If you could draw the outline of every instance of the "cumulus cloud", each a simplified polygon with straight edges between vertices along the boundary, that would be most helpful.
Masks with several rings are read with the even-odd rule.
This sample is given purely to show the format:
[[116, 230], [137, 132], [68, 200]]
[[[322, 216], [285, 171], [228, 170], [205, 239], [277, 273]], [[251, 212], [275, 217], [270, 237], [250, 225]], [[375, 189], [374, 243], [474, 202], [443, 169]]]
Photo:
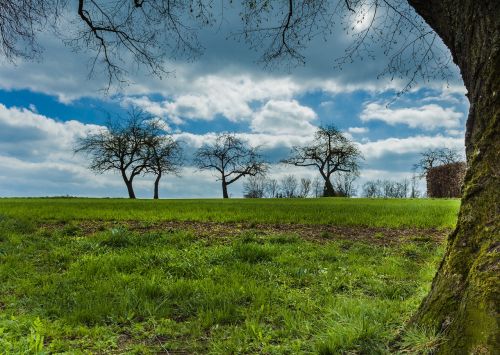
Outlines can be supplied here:
[[403, 138], [391, 138], [368, 142], [360, 144], [360, 148], [366, 160], [373, 158], [379, 158], [387, 154], [398, 154], [419, 153], [427, 149], [434, 148], [439, 148], [446, 147], [456, 149], [459, 151], [464, 151], [464, 143], [463, 138], [448, 137], [440, 135], [432, 136], [419, 136]]
[[403, 124], [413, 128], [420, 128], [426, 130], [433, 130], [440, 127], [449, 128], [455, 128], [460, 126], [460, 121], [463, 117], [463, 113], [456, 111], [452, 108], [445, 108], [436, 104], [429, 104], [418, 107], [402, 108], [390, 108], [383, 104], [373, 102], [365, 105], [360, 117], [363, 122], [374, 121], [382, 121], [390, 125]]
[[347, 131], [350, 133], [355, 134], [362, 134], [367, 133], [369, 132], [369, 128], [365, 127], [349, 127]]
[[317, 118], [316, 113], [309, 107], [300, 105], [296, 100], [286, 101], [270, 100], [255, 114], [251, 124], [252, 131], [259, 133], [271, 133], [281, 135], [306, 135], [311, 134], [318, 128], [311, 123]]

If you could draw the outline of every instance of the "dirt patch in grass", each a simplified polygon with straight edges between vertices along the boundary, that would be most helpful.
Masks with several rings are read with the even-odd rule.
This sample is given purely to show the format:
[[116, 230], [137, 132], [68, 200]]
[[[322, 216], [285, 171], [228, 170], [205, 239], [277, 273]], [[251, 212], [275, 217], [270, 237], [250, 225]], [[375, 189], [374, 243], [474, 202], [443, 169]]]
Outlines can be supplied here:
[[69, 223], [44, 223], [40, 227], [51, 230], [67, 230], [69, 225], [73, 233], [86, 235], [115, 228], [125, 228], [130, 231], [143, 233], [152, 232], [162, 232], [189, 231], [201, 238], [213, 238], [230, 240], [235, 236], [246, 234], [253, 234], [264, 237], [274, 235], [292, 235], [311, 241], [322, 243], [334, 240], [345, 240], [360, 241], [383, 246], [412, 242], [430, 242], [439, 243], [445, 240], [451, 229], [425, 228], [399, 228], [377, 227], [322, 225], [292, 224], [222, 223], [214, 222], [184, 221], [166, 221], [151, 223], [147, 223], [135, 221], [79, 221]]

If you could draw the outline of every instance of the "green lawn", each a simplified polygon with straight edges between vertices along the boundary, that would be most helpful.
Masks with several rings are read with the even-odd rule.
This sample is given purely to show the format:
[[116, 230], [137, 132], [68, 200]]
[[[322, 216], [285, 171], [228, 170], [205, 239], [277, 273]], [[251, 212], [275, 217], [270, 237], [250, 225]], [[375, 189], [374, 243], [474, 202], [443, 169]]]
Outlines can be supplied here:
[[[429, 229], [422, 229], [418, 236], [405, 235], [405, 241], [390, 246], [325, 235], [324, 239], [315, 241], [302, 238], [300, 231], [294, 234], [265, 233], [257, 229], [229, 231], [225, 237], [201, 235], [183, 228], [163, 229], [154, 226], [136, 231], [126, 221], [148, 222], [163, 220], [229, 221], [267, 223], [285, 222], [292, 223], [398, 227], [402, 234], [405, 227], [448, 228], [454, 224], [458, 205], [457, 200], [350, 200], [344, 199], [312, 200], [199, 200], [141, 201], [82, 199], [1, 199], [0, 204], [0, 354], [65, 353], [112, 353], [289, 354], [306, 353], [337, 354], [342, 353], [383, 354], [389, 352], [389, 344], [412, 314], [427, 291], [443, 251], [443, 243], [421, 237]], [[411, 329], [403, 338], [401, 346], [406, 353], [425, 353], [438, 341], [425, 329]], [[82, 226], [82, 221], [93, 221], [102, 227], [91, 231]]]
[[455, 223], [460, 203], [458, 199], [441, 200], [423, 199], [351, 199], [345, 198], [323, 199], [249, 199], [157, 200], [97, 199], [68, 199], [0, 199], [0, 215], [15, 217], [24, 217], [37, 221], [55, 220], [60, 221], [83, 220], [130, 220], [150, 222], [165, 220], [231, 222], [328, 224], [357, 226], [420, 227], [452, 228]]

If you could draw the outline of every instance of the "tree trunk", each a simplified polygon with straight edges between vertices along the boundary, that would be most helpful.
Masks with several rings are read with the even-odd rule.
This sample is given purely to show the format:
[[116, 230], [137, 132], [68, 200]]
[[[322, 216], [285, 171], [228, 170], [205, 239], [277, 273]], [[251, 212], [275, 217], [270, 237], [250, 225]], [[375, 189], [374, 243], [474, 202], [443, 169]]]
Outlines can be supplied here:
[[410, 0], [408, 1], [438, 34], [450, 49], [455, 63], [459, 66], [468, 94], [470, 105], [465, 141], [468, 167], [463, 188], [463, 196], [456, 229], [449, 237], [446, 253], [432, 284], [431, 290], [411, 323], [421, 326], [431, 327], [444, 336], [445, 341], [439, 348], [438, 354], [495, 354], [500, 348], [499, 322], [500, 299], [500, 267], [499, 263], [500, 239], [500, 83], [500, 6], [496, 0], [444, 0], [438, 1]]
[[226, 199], [229, 197], [228, 194], [227, 188], [227, 184], [225, 180], [226, 179], [222, 179], [222, 184], [223, 198]]
[[130, 179], [128, 179], [125, 171], [121, 171], [121, 174], [124, 182], [127, 188], [128, 194], [130, 199], [135, 199], [136, 197], [134, 192], [132, 183], [133, 179], [133, 175]]
[[329, 178], [325, 178], [325, 182], [323, 196], [326, 197], [334, 197], [335, 195], [335, 191], [331, 182]]
[[154, 184], [154, 199], [159, 199], [159, 183], [162, 175], [159, 173], [156, 178]]

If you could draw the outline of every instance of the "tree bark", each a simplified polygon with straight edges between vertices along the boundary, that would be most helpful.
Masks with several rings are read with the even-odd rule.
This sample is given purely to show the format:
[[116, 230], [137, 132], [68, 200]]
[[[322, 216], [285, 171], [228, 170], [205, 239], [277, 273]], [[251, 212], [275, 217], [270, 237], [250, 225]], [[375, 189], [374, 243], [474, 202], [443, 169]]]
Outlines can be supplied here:
[[162, 176], [161, 173], [159, 173], [156, 178], [154, 184], [154, 199], [159, 199], [159, 183]]
[[132, 181], [126, 180], [125, 182], [129, 196], [130, 199], [134, 199], [136, 198], [135, 193], [133, 189]]
[[223, 197], [225, 199], [229, 198], [228, 193], [227, 187], [227, 183], [223, 177], [222, 181], [222, 185]]
[[126, 174], [125, 171], [121, 171], [121, 174], [124, 182], [127, 188], [128, 194], [130, 199], [134, 199], [136, 198], [132, 183], [133, 177], [130, 179], [128, 179]]
[[335, 195], [335, 191], [333, 186], [329, 178], [325, 178], [325, 182], [323, 196], [326, 197], [334, 197]]
[[438, 350], [438, 354], [493, 354], [500, 349], [499, 320], [500, 300], [499, 264], [500, 238], [500, 65], [500, 8], [498, 1], [490, 0], [431, 1], [425, 0], [410, 0], [408, 1], [438, 34], [451, 51], [454, 61], [460, 69], [468, 94], [470, 105], [465, 141], [468, 167], [464, 183], [462, 201], [456, 228], [448, 239], [447, 250], [432, 284], [431, 290], [411, 322], [415, 325], [429, 327], [442, 334], [445, 340]]

